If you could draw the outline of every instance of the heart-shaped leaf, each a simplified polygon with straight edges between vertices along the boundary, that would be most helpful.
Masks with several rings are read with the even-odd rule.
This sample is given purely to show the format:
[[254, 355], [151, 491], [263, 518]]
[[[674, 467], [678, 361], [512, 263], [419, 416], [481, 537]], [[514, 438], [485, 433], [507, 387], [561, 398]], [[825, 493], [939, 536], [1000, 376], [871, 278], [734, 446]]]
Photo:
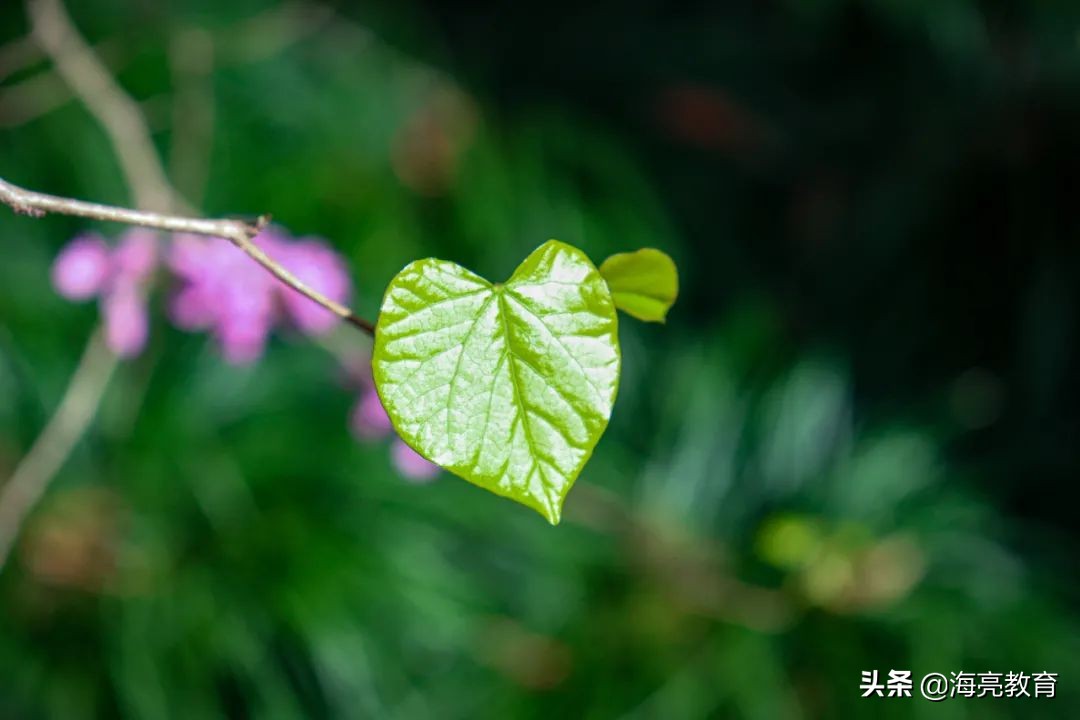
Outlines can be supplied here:
[[411, 263], [394, 278], [386, 293], [377, 325], [372, 363], [377, 390], [398, 434], [419, 453], [472, 483], [532, 507], [554, 524], [559, 521], [563, 501], [606, 427], [616, 395], [620, 369], [616, 311], [607, 285], [584, 252], [552, 239], [532, 253], [505, 284], [493, 284], [454, 263], [430, 258]]
[[678, 296], [678, 277], [675, 263], [665, 252], [652, 248], [645, 248], [634, 252], [612, 255], [601, 264], [599, 271], [607, 282], [617, 308], [640, 320], [648, 322], [664, 322], [668, 311]]

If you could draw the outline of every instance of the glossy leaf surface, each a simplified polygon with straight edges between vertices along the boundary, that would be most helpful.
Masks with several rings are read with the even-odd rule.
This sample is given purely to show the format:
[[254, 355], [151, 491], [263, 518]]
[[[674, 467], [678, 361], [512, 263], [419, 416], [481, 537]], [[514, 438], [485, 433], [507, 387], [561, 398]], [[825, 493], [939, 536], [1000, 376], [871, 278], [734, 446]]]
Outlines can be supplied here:
[[678, 275], [674, 262], [665, 252], [652, 248], [646, 248], [633, 252], [613, 255], [605, 260], [600, 267], [600, 272], [608, 284], [615, 304], [619, 309], [640, 320], [648, 322], [664, 322], [668, 311], [676, 300], [678, 293]]
[[479, 486], [532, 507], [554, 524], [559, 521], [563, 501], [606, 427], [616, 395], [620, 369], [616, 311], [608, 286], [584, 252], [552, 239], [533, 252], [504, 284], [493, 284], [455, 263], [431, 258], [413, 262], [396, 276], [386, 292], [376, 330], [373, 366], [376, 387], [398, 433], [414, 449], [455, 474]]

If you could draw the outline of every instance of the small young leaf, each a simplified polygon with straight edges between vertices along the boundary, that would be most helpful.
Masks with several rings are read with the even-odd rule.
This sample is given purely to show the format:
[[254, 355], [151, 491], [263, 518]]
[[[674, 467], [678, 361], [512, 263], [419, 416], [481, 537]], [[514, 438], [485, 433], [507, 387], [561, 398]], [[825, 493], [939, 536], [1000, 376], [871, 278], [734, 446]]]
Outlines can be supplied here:
[[620, 369], [616, 311], [607, 285], [584, 252], [552, 239], [532, 253], [505, 284], [493, 284], [454, 263], [430, 258], [411, 263], [394, 278], [386, 292], [377, 325], [372, 364], [377, 391], [398, 433], [415, 450], [455, 474], [479, 486], [532, 507], [554, 524], [559, 522], [563, 501], [606, 427], [616, 395]]
[[612, 255], [603, 262], [599, 270], [608, 285], [617, 308], [640, 320], [648, 322], [664, 322], [668, 311], [678, 296], [678, 275], [674, 262], [665, 252], [651, 248], [644, 248], [635, 252]]

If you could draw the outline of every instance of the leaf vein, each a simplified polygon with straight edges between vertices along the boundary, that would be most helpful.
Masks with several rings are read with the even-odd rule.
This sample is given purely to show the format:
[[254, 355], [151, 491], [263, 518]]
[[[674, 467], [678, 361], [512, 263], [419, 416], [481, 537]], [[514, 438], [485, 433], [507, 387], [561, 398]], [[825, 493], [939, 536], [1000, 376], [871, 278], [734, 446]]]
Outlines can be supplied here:
[[[536, 319], [540, 325], [555, 342], [563, 352], [577, 367], [586, 383], [596, 394], [599, 399], [603, 399], [603, 395], [592, 381], [584, 367], [574, 354], [569, 350], [563, 342], [561, 336], [557, 335], [544, 321], [543, 318], [538, 315], [522, 301], [525, 299], [521, 298], [514, 294], [516, 303], [526, 312]], [[509, 291], [512, 295], [514, 291]]]

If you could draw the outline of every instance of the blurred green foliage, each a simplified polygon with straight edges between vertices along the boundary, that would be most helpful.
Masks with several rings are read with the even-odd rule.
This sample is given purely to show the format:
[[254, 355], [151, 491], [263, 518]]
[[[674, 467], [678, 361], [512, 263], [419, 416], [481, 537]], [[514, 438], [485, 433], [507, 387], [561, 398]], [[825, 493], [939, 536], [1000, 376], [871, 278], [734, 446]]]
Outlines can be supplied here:
[[[293, 233], [325, 236], [351, 261], [361, 313], [373, 317], [386, 284], [407, 262], [430, 255], [453, 260], [488, 277], [504, 277], [540, 241], [558, 236], [595, 258], [648, 245], [666, 249], [687, 272], [683, 295], [664, 327], [623, 322], [624, 372], [613, 420], [554, 529], [537, 516], [447, 475], [431, 486], [411, 486], [392, 473], [384, 446], [357, 444], [345, 425], [355, 390], [327, 346], [279, 338], [255, 367], [226, 366], [206, 338], [170, 328], [158, 293], [150, 350], [118, 371], [92, 427], [29, 520], [0, 581], [0, 717], [585, 717], [1072, 717], [1080, 707], [1074, 535], [1065, 529], [1075, 462], [1076, 177], [1080, 70], [1076, 4], [809, 0], [662, 11], [649, 4], [580, 10], [559, 20], [545, 4], [494, 15], [490, 7], [341, 10], [302, 4], [187, 2], [168, 7], [100, 0], [70, 4], [76, 20], [144, 110], [176, 184], [209, 215], [270, 212]], [[61, 301], [49, 287], [48, 266], [57, 249], [87, 223], [61, 218], [31, 220], [0, 213], [0, 477], [6, 478], [60, 399], [97, 312]], [[15, 71], [0, 63], [0, 176], [36, 189], [121, 204], [129, 198], [101, 129], [32, 56]], [[1059, 672], [1055, 700], [860, 699], [861, 670]], [[0, 8], [0, 40], [14, 41], [26, 32], [18, 3]], [[343, 330], [328, 347], [363, 359], [366, 340]]]

